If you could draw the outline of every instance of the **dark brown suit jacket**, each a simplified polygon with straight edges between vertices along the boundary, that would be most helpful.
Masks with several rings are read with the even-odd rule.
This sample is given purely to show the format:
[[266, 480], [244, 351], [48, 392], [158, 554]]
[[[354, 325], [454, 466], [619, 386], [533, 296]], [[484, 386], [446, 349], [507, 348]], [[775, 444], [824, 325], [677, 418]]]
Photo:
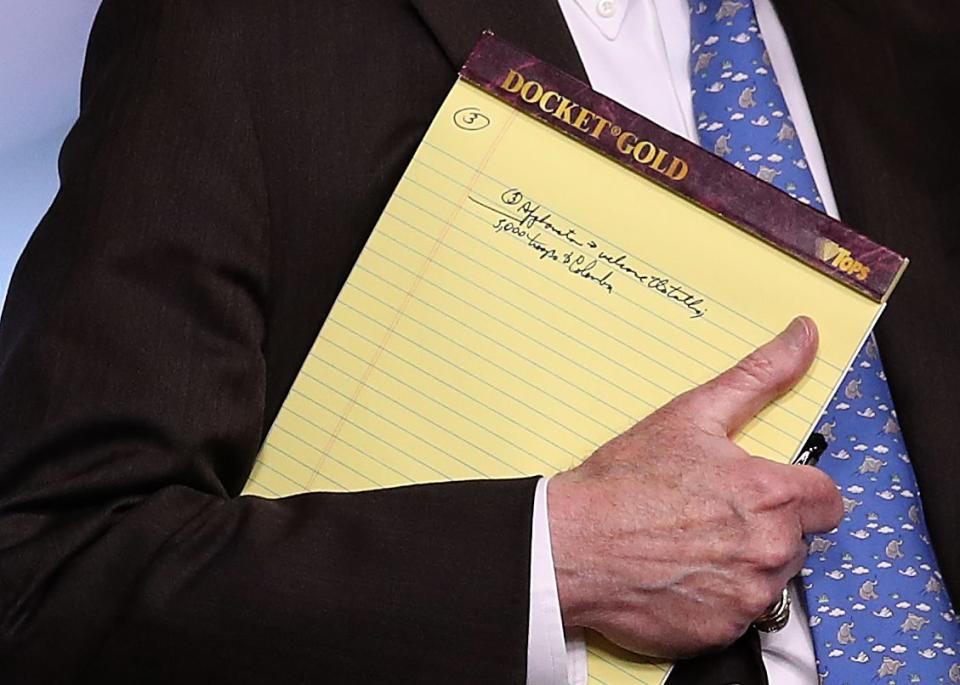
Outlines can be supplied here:
[[[362, 494], [313, 494], [277, 501], [238, 497], [263, 438], [348, 271], [473, 42], [484, 27], [582, 77], [575, 49], [553, 0], [383, 0], [361, 3], [314, 0], [106, 0], [95, 26], [84, 77], [81, 115], [61, 155], [62, 190], [31, 240], [13, 276], [0, 330], [0, 674], [14, 683], [104, 682], [523, 683], [525, 667], [532, 480], [447, 484]], [[960, 596], [960, 555], [951, 531], [960, 507], [954, 383], [960, 364], [954, 343], [960, 333], [956, 178], [943, 73], [951, 53], [952, 26], [929, 6], [917, 11], [907, 3], [780, 0], [778, 6], [804, 79], [843, 216], [849, 223], [915, 259], [881, 326], [880, 340], [926, 502], [928, 520], [954, 597]]]

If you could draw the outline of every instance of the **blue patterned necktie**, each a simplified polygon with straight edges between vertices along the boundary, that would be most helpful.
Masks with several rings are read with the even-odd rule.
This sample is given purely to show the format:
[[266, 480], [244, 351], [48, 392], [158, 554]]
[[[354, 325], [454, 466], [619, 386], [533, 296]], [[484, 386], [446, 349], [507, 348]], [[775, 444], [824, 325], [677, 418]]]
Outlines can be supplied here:
[[[923, 517], [916, 481], [902, 438], [877, 347], [872, 335], [856, 358], [819, 427], [830, 447], [819, 465], [838, 482], [846, 513], [837, 531], [810, 539], [810, 555], [802, 576], [821, 684], [827, 685], [865, 685], [875, 683], [960, 683], [960, 627], [938, 570]], [[701, 145], [746, 171], [769, 182], [804, 203], [823, 211], [823, 205], [763, 44], [751, 0], [691, 0], [691, 81], [694, 112]]]

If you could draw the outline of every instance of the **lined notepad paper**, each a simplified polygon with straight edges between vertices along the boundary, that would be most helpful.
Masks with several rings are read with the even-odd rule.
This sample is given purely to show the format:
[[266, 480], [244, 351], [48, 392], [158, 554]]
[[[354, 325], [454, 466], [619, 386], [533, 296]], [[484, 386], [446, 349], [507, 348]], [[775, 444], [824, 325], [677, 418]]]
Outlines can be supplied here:
[[[811, 315], [822, 331], [819, 353], [806, 379], [748, 424], [736, 441], [750, 452], [787, 463], [802, 445], [882, 306], [683, 198], [460, 79], [452, 89], [389, 202], [329, 316], [267, 438], [245, 492], [274, 498], [312, 490], [362, 490], [420, 482], [548, 474], [573, 467], [599, 446], [675, 396], [715, 376], [781, 330], [797, 314]], [[610, 650], [595, 641], [590, 646], [590, 682], [659, 684], [669, 667]]]

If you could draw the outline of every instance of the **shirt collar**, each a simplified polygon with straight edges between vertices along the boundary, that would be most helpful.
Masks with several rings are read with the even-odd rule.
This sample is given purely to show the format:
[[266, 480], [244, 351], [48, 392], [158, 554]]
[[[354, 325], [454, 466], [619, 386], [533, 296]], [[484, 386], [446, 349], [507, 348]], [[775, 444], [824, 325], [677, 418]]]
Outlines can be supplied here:
[[608, 41], [616, 39], [620, 31], [627, 12], [630, 0], [573, 0], [580, 10], [584, 12], [591, 22]]

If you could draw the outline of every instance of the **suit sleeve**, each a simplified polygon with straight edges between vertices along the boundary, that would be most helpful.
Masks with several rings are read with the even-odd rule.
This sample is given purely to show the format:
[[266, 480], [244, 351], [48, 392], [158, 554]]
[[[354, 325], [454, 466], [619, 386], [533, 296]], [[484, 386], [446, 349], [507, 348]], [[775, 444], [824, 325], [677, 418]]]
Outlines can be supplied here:
[[276, 500], [237, 496], [250, 471], [263, 433], [270, 276], [268, 207], [257, 133], [239, 63], [245, 29], [229, 3], [195, 0], [106, 0], [96, 21], [84, 76], [81, 114], [60, 155], [62, 190], [25, 250], [12, 279], [0, 326], [0, 670], [6, 683], [113, 682], [522, 683], [525, 675], [530, 530], [535, 480], [453, 483], [349, 494], [317, 493]]

